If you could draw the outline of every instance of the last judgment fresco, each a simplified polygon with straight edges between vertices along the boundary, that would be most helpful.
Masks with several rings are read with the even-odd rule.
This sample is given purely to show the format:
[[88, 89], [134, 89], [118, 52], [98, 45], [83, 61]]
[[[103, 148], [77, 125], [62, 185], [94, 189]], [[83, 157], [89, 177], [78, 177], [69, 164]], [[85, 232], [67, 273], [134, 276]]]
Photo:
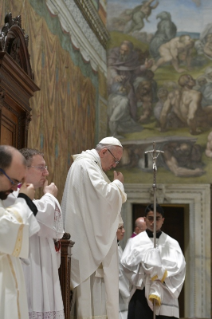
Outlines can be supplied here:
[[[165, 152], [158, 158], [158, 177], [160, 183], [179, 183], [184, 182], [211, 183], [212, 162], [212, 36], [212, 0], [154, 0], [142, 1], [108, 0], [107, 5], [107, 24], [111, 38], [108, 50], [108, 128], [109, 134], [119, 138], [124, 146], [124, 155], [119, 168], [124, 172], [128, 182], [151, 182], [151, 175], [152, 165], [150, 160], [146, 168], [144, 159], [144, 152], [151, 149], [154, 140], [157, 148]], [[149, 174], [142, 174], [142, 172], [149, 172]]]

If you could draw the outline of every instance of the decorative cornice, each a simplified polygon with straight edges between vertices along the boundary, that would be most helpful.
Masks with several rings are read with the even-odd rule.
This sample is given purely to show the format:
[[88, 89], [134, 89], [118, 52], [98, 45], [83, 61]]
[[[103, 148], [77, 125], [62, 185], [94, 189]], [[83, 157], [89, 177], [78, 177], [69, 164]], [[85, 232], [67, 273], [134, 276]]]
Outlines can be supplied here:
[[88, 0], [74, 0], [77, 6], [78, 6], [82, 13], [85, 19], [103, 46], [106, 49], [108, 41], [109, 41], [110, 37], [109, 33], [107, 29], [99, 16], [99, 15], [92, 2]]
[[54, 15], [58, 16], [63, 32], [64, 31], [70, 35], [71, 41], [75, 48], [79, 49], [80, 52], [83, 58], [86, 62], [90, 62], [92, 69], [95, 71], [101, 70], [106, 77], [107, 75], [107, 63], [106, 50], [101, 42], [97, 36], [91, 28], [84, 16], [81, 10], [74, 0], [46, 0], [46, 4], [50, 12]]

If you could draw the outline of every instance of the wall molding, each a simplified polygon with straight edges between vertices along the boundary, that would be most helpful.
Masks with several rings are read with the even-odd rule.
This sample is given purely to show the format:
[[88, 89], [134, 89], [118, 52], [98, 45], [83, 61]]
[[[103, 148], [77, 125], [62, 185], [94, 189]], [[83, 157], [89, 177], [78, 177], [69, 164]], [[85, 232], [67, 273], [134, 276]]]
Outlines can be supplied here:
[[[46, 4], [49, 10], [52, 14], [57, 16], [60, 22], [63, 31], [70, 35], [70, 39], [75, 48], [79, 50], [83, 58], [86, 62], [90, 62], [92, 69], [97, 72], [99, 68], [106, 78], [107, 74], [107, 62], [106, 47], [102, 44], [107, 42], [106, 28], [102, 22], [101, 29], [100, 26], [100, 21], [98, 22], [98, 27], [96, 32], [93, 31], [94, 25], [97, 25], [97, 21], [90, 22], [90, 25], [88, 22], [92, 17], [91, 15], [92, 11], [87, 8], [92, 6], [85, 1], [81, 4], [81, 0], [76, 1], [74, 0], [46, 0]], [[91, 23], [93, 23], [93, 28], [91, 28]], [[83, 9], [80, 9], [82, 5]], [[95, 11], [95, 8], [91, 9]], [[100, 19], [99, 15], [97, 19]], [[87, 18], [85, 17], [87, 13]]]
[[109, 41], [110, 37], [109, 33], [106, 27], [99, 16], [99, 15], [92, 2], [91, 2], [87, 0], [74, 0], [77, 5], [80, 9], [84, 17], [90, 26], [93, 31], [96, 35], [100, 42], [103, 46], [106, 49], [108, 41]]

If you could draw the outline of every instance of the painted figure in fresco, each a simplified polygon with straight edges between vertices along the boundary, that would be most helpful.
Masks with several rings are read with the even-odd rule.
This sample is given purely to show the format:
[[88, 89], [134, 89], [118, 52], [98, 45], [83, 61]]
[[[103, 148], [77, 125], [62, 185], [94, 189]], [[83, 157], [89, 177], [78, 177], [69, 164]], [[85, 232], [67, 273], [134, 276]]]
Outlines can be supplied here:
[[[207, 67], [203, 76], [202, 75], [202, 81], [197, 81], [200, 82], [200, 87], [199, 91], [202, 93], [202, 97], [201, 104], [202, 108], [204, 108], [208, 106], [212, 105], [212, 67]], [[204, 77], [205, 79], [204, 81], [203, 79]]]
[[196, 85], [196, 82], [189, 73], [181, 76], [178, 80], [178, 84], [180, 85], [181, 89], [177, 89], [169, 93], [162, 109], [160, 118], [161, 130], [163, 131], [167, 127], [183, 127], [188, 126], [191, 134], [195, 135], [201, 133], [200, 127], [205, 127], [210, 125], [212, 118], [212, 106], [208, 106], [202, 109], [201, 104], [202, 94], [192, 88]]
[[152, 66], [152, 60], [145, 60], [143, 57], [142, 51], [138, 49], [134, 49], [132, 42], [128, 41], [123, 41], [120, 47], [116, 47], [110, 50], [109, 54], [108, 65], [108, 81], [109, 93], [111, 93], [111, 88], [114, 83], [120, 83], [124, 86], [129, 85], [130, 88], [128, 96], [129, 101], [130, 115], [136, 122], [137, 118], [137, 104], [135, 92], [133, 84], [137, 76], [143, 76], [146, 70]]
[[129, 15], [130, 17], [130, 23], [126, 25], [126, 26], [124, 29], [124, 33], [130, 33], [136, 31], [140, 31], [144, 26], [144, 19], [149, 22], [148, 18], [151, 14], [152, 10], [156, 8], [159, 4], [159, 2], [156, 2], [155, 5], [150, 5], [155, 1], [153, 0], [149, 0], [147, 1], [143, 1], [143, 3], [141, 5], [137, 6], [131, 11]]
[[196, 82], [196, 84], [193, 88], [193, 89], [201, 92], [201, 94], [204, 87], [207, 83], [207, 78], [203, 75], [199, 75], [201, 76], [197, 77]]
[[212, 24], [210, 23], [206, 25], [205, 29], [201, 32], [199, 40], [198, 39], [195, 43], [195, 47], [197, 51], [198, 55], [203, 55], [204, 53], [204, 56], [211, 60], [212, 58]]
[[178, 73], [181, 73], [185, 71], [185, 69], [179, 67], [179, 60], [186, 62], [186, 65], [188, 69], [190, 67], [191, 53], [194, 46], [194, 42], [189, 35], [183, 35], [175, 38], [166, 43], [161, 45], [159, 49], [160, 58], [158, 60], [152, 67], [151, 70], [153, 71], [157, 70], [157, 68], [166, 63], [170, 62]]
[[109, 128], [112, 135], [113, 136], [118, 138], [122, 138], [123, 137], [119, 134], [122, 133], [139, 131], [143, 130], [142, 129], [141, 125], [140, 125], [134, 121], [130, 115], [130, 111], [128, 95], [130, 87], [125, 87], [123, 83], [118, 82], [113, 84], [111, 88], [112, 92], [109, 96], [108, 99], [108, 108]]
[[208, 139], [206, 148], [205, 152], [206, 156], [212, 158], [212, 132], [210, 132], [208, 136]]
[[164, 103], [166, 100], [169, 93], [167, 89], [163, 87], [161, 87], [158, 91], [157, 95], [158, 99], [158, 101], [155, 106], [154, 109], [154, 114], [156, 121], [156, 126], [159, 126], [160, 120], [161, 111], [162, 111]]
[[209, 33], [206, 38], [206, 43], [204, 45], [203, 50], [206, 56], [208, 56], [211, 60], [212, 56], [212, 33]]
[[[161, 142], [156, 145], [165, 152], [158, 158], [157, 165], [158, 167], [162, 167], [172, 172], [175, 176], [182, 177], [191, 177], [200, 176], [205, 173], [203, 167], [204, 165], [202, 161], [202, 150], [201, 146], [195, 143], [197, 139], [185, 138], [179, 138], [179, 140], [176, 136], [174, 142], [172, 139], [174, 138], [167, 139], [167, 141]], [[133, 144], [124, 146], [125, 150], [120, 165], [128, 167], [137, 167], [143, 170], [151, 172], [152, 170], [152, 165], [151, 161], [146, 169], [145, 165], [144, 156], [144, 152], [152, 148], [152, 144], [148, 146], [141, 141], [138, 145]]]
[[137, 104], [138, 107], [142, 108], [139, 118], [139, 122], [142, 123], [148, 122], [152, 114], [152, 85], [151, 81], [150, 81], [137, 77], [134, 83], [135, 92], [136, 96]]
[[131, 33], [135, 31], [139, 31], [144, 28], [144, 20], [145, 18], [147, 22], [149, 22], [148, 18], [151, 14], [152, 10], [156, 8], [160, 2], [156, 2], [154, 5], [150, 5], [156, 0], [145, 0], [147, 1], [143, 1], [141, 5], [139, 5], [132, 9], [127, 9], [122, 12], [121, 13], [118, 17], [112, 19], [112, 22], [110, 26], [112, 29], [120, 31], [124, 33]]
[[161, 155], [164, 159], [165, 163], [169, 169], [175, 176], [182, 177], [191, 177], [200, 176], [205, 173], [202, 167], [203, 165], [201, 161], [202, 153], [200, 145], [195, 144], [188, 142], [170, 142], [165, 145], [163, 149], [164, 153]]
[[158, 59], [160, 57], [159, 48], [160, 48], [162, 44], [166, 43], [172, 39], [176, 36], [177, 29], [176, 25], [172, 22], [171, 18], [171, 14], [169, 12], [163, 11], [156, 16], [157, 19], [161, 19], [157, 26], [157, 30], [154, 35], [149, 45], [149, 50], [151, 55], [154, 59]]

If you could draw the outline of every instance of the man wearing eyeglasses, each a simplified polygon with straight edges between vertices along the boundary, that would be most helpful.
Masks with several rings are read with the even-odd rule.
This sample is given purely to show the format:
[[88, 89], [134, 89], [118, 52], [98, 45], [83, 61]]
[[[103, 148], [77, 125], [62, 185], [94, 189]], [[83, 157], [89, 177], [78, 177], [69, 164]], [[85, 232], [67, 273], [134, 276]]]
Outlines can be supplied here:
[[[63, 235], [63, 226], [62, 215], [59, 202], [56, 200], [58, 189], [54, 183], [48, 184], [47, 177], [49, 174], [43, 154], [35, 149], [24, 148], [20, 150], [26, 161], [27, 166], [25, 179], [27, 183], [32, 183], [35, 189], [39, 189], [42, 188], [44, 195], [39, 199], [33, 201], [37, 208], [38, 212], [36, 216], [38, 222], [40, 226], [40, 231], [35, 235], [30, 238], [30, 251], [29, 264], [23, 264], [24, 276], [25, 276], [29, 311], [29, 318], [38, 318], [60, 319], [64, 318], [63, 302], [62, 300], [58, 269], [60, 265], [60, 250], [56, 251], [54, 242], [56, 242], [59, 249], [59, 241]], [[13, 193], [13, 197], [17, 196], [17, 194]]]
[[181, 291], [185, 277], [185, 269], [186, 263], [180, 247], [177, 241], [160, 230], [164, 222], [164, 213], [163, 209], [160, 205], [156, 204], [156, 248], [154, 248], [153, 240], [154, 220], [154, 206], [151, 204], [146, 207], [145, 216], [147, 230], [139, 234], [128, 242], [123, 254], [121, 262], [132, 285], [131, 297], [128, 310], [128, 319], [138, 319], [142, 318], [149, 319], [153, 319], [153, 301], [155, 304], [156, 319], [170, 319], [179, 318], [179, 310], [178, 297]]
[[[29, 237], [34, 235], [40, 228], [38, 223], [35, 217], [37, 210], [31, 199], [33, 199], [35, 191], [33, 185], [24, 183], [25, 178], [26, 164], [24, 159], [20, 152], [11, 146], [1, 145], [0, 148], [0, 319], [12, 318], [16, 319], [23, 318], [28, 318], [27, 296], [26, 295], [25, 283], [20, 258], [28, 258], [29, 252]], [[6, 206], [3, 201], [12, 192], [17, 189], [18, 183], [23, 183], [18, 197], [10, 207]]]
[[111, 182], [105, 173], [111, 169], [115, 169], [123, 154], [123, 148], [119, 140], [113, 137], [106, 137], [99, 142], [95, 149], [89, 150], [73, 156], [74, 162], [69, 171], [66, 182], [62, 203], [62, 209], [63, 213], [66, 217], [65, 223], [66, 231], [70, 233], [75, 243], [72, 253], [71, 282], [76, 300], [75, 308], [76, 314], [75, 318], [98, 318], [119, 319], [119, 283], [118, 256], [116, 236], [116, 232], [118, 228], [122, 203], [126, 201], [126, 195], [124, 190], [122, 173], [114, 171], [114, 180]]

